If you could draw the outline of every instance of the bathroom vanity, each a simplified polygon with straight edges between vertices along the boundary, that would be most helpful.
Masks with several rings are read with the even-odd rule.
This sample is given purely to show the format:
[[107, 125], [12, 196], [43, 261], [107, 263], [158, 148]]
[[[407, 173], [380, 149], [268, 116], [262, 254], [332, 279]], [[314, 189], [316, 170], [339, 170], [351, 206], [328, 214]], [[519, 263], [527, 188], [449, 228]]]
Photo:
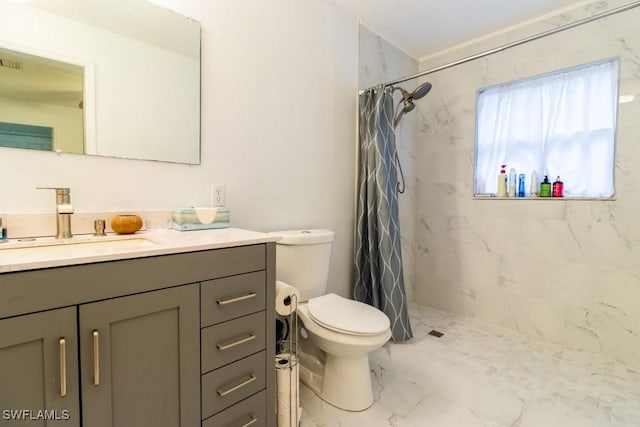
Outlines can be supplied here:
[[63, 245], [52, 255], [45, 252], [30, 257], [28, 247], [0, 253], [0, 425], [46, 425], [75, 426], [213, 426], [236, 425], [275, 426], [275, 334], [274, 327], [275, 245], [273, 236], [235, 229], [182, 232], [166, 230], [144, 234], [150, 245], [132, 245], [124, 250], [118, 246]]

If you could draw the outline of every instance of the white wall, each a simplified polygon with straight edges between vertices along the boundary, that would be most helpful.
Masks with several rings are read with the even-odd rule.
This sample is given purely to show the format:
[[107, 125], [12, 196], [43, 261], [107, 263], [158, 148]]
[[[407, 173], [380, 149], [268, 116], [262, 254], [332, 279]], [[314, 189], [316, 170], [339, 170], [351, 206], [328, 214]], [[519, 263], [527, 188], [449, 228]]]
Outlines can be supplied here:
[[4, 165], [0, 173], [0, 212], [34, 212], [53, 211], [53, 194], [35, 190], [35, 186], [70, 186], [75, 208], [80, 211], [162, 209], [209, 204], [211, 183], [225, 183], [233, 226], [263, 231], [290, 228], [324, 227], [336, 231], [330, 283], [331, 290], [347, 296], [351, 291], [355, 142], [355, 124], [357, 93], [357, 21], [326, 0], [213, 1], [205, 0], [157, 0], [161, 3], [202, 22], [202, 164], [198, 166], [33, 152], [8, 149], [0, 150]]
[[[603, 353], [628, 361], [640, 362], [640, 230], [638, 226], [640, 171], [637, 166], [640, 161], [640, 112], [638, 58], [640, 51], [640, 8], [589, 24], [427, 76], [434, 86], [427, 102], [418, 103], [421, 135], [418, 147], [417, 170], [416, 301], [448, 311], [476, 317], [577, 349]], [[621, 60], [620, 95], [636, 94], [636, 101], [620, 105], [617, 139], [615, 177], [617, 201], [507, 200], [473, 200], [473, 182], [476, 91], [480, 88], [617, 55]], [[622, 2], [599, 3], [492, 38], [479, 41], [420, 62], [423, 69], [490, 48], [599, 11], [604, 7], [614, 7]]]
[[[406, 294], [409, 301], [413, 301], [414, 270], [415, 226], [414, 222], [416, 207], [416, 180], [415, 165], [417, 134], [417, 122], [414, 114], [408, 114], [403, 117], [396, 130], [396, 144], [405, 177], [405, 192], [399, 195], [399, 205], [400, 231], [402, 243], [403, 271]], [[359, 89], [366, 89], [379, 84], [410, 75], [415, 74], [418, 70], [418, 61], [374, 33], [361, 24], [359, 40]], [[398, 85], [409, 91], [413, 91], [415, 82], [409, 82]], [[401, 97], [400, 93], [395, 93], [395, 106]]]

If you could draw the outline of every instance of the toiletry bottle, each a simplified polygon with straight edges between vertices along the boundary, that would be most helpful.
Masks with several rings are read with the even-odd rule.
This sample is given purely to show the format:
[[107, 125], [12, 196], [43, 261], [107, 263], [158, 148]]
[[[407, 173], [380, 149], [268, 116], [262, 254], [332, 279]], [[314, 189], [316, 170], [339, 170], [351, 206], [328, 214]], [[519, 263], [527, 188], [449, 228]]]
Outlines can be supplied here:
[[537, 173], [534, 169], [531, 174], [530, 189], [530, 197], [537, 197], [538, 193], [538, 182]]
[[0, 215], [0, 241], [4, 241], [7, 239], [7, 235], [6, 222], [3, 216]]
[[564, 182], [560, 181], [560, 177], [558, 176], [552, 187], [552, 197], [563, 197], [563, 183]]
[[525, 174], [521, 174], [519, 175], [518, 190], [518, 197], [525, 197]]
[[550, 197], [551, 195], [551, 184], [548, 179], [549, 178], [546, 174], [543, 181], [540, 185], [539, 197]]
[[497, 196], [500, 197], [506, 197], [507, 195], [507, 178], [506, 171], [505, 169], [507, 165], [501, 165], [501, 168], [500, 173], [498, 177], [498, 192]]
[[516, 195], [516, 184], [517, 186], [516, 179], [516, 172], [514, 168], [510, 168], [509, 179], [509, 185], [508, 189], [509, 197], [515, 197]]

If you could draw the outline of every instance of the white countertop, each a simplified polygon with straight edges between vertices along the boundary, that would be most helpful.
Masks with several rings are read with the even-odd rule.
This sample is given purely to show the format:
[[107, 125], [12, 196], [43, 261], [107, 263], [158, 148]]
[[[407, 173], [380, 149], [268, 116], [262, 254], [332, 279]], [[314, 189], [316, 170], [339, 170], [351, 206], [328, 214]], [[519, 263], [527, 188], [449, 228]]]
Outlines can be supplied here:
[[21, 242], [14, 238], [5, 243], [0, 243], [0, 274], [12, 272], [127, 259], [242, 246], [277, 241], [279, 236], [271, 234], [232, 228], [190, 231], [178, 231], [171, 229], [158, 229], [142, 231], [129, 235], [108, 234], [107, 236], [79, 235], [64, 241], [56, 241], [53, 237], [39, 238], [33, 241]]

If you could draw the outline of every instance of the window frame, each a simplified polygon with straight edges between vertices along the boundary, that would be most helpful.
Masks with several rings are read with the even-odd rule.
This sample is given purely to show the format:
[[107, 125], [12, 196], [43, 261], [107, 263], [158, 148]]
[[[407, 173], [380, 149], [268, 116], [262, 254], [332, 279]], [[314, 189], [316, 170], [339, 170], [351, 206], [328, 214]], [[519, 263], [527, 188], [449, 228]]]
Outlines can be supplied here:
[[[474, 141], [473, 190], [473, 199], [550, 200], [616, 200], [616, 166], [618, 135], [621, 73], [621, 60], [620, 55], [604, 58], [551, 71], [537, 74], [476, 89], [476, 117]], [[479, 110], [481, 94], [485, 92], [517, 85], [571, 73], [579, 70], [605, 64], [615, 65], [615, 89], [613, 95], [614, 102], [613, 121], [612, 160], [611, 181], [612, 191], [610, 195], [606, 196], [589, 195], [585, 196], [553, 197], [533, 197], [528, 194], [530, 185], [530, 170], [526, 174], [527, 197], [497, 197], [498, 194], [478, 192], [478, 163], [480, 117]], [[536, 167], [538, 186], [545, 174]], [[500, 165], [496, 165], [496, 180], [497, 182]], [[550, 183], [554, 181], [555, 176], [549, 176]], [[510, 167], [507, 166], [506, 171], [508, 177]], [[517, 171], [517, 175], [523, 172]]]

